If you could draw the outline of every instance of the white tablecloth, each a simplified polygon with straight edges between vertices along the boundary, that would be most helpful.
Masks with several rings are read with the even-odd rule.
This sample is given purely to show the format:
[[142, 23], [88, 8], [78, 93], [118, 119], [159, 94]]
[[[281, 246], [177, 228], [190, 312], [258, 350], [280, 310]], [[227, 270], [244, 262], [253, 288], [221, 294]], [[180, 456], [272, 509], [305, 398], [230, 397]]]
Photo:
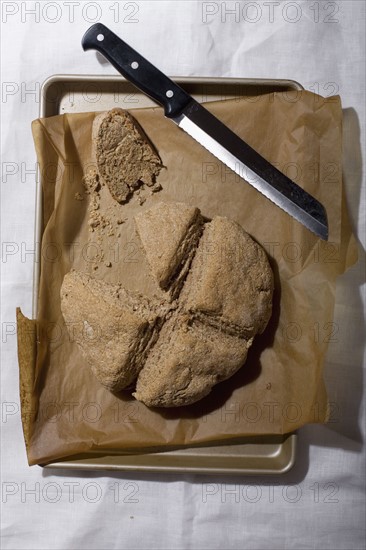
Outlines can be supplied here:
[[287, 475], [275, 477], [219, 479], [196, 476], [129, 474], [110, 475], [65, 473], [56, 475], [27, 465], [20, 420], [15, 319], [15, 307], [20, 305], [24, 313], [31, 317], [35, 195], [35, 155], [30, 129], [31, 121], [38, 117], [40, 84], [52, 73], [117, 74], [109, 64], [101, 62], [93, 52], [84, 53], [79, 45], [83, 33], [96, 20], [105, 23], [167, 74], [189, 76], [289, 78], [322, 95], [341, 94], [344, 112], [344, 165], [346, 192], [353, 226], [363, 248], [365, 244], [365, 187], [363, 157], [365, 142], [365, 5], [363, 1], [201, 1], [139, 1], [120, 2], [12, 1], [1, 2], [2, 89], [1, 210], [2, 238], [2, 418], [2, 532], [4, 549], [110, 549], [114, 548], [199, 549], [205, 548], [256, 549], [360, 549], [365, 547], [363, 378], [365, 366], [362, 286], [364, 269], [362, 250], [359, 263], [339, 279], [334, 320], [339, 327], [337, 341], [330, 344], [326, 364], [326, 379], [330, 398], [336, 405], [335, 421], [326, 426], [309, 426], [300, 430], [297, 463]]

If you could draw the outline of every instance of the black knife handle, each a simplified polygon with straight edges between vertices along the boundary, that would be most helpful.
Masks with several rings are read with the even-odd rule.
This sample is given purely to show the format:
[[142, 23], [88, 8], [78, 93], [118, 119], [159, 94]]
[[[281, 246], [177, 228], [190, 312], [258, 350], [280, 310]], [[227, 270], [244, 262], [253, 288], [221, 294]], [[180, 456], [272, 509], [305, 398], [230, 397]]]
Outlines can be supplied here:
[[97, 23], [90, 27], [84, 35], [82, 39], [82, 46], [84, 50], [94, 49], [100, 52], [124, 77], [149, 96], [164, 107], [165, 116], [173, 118], [179, 115], [183, 109], [192, 99], [183, 89], [166, 76], [109, 29], [101, 23]]

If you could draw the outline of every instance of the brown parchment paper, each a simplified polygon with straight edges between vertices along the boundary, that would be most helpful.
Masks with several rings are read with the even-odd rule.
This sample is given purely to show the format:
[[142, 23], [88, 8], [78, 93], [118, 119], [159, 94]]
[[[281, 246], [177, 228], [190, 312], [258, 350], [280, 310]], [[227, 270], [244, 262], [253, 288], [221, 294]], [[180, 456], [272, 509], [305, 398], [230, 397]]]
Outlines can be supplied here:
[[[329, 222], [329, 242], [323, 242], [245, 183], [172, 123], [164, 118], [161, 108], [141, 109], [132, 112], [158, 151], [165, 167], [157, 178], [163, 190], [148, 197], [142, 206], [136, 196], [127, 205], [117, 205], [106, 188], [101, 192], [101, 212], [120, 211], [123, 221], [118, 232], [92, 233], [88, 226], [88, 197], [82, 183], [82, 177], [95, 163], [91, 141], [92, 125], [97, 113], [67, 114], [34, 121], [32, 129], [39, 162], [43, 189], [43, 236], [40, 253], [41, 271], [37, 320], [31, 326], [22, 319], [18, 327], [20, 367], [22, 375], [22, 406], [29, 464], [43, 463], [90, 450], [110, 450], [187, 445], [257, 434], [283, 434], [294, 430], [307, 423], [326, 422], [328, 406], [322, 371], [327, 345], [337, 338], [337, 327], [333, 322], [335, 282], [338, 275], [357, 260], [357, 251], [342, 197], [341, 105], [339, 97], [325, 98], [306, 92], [288, 92], [209, 103], [206, 107], [269, 160], [294, 179], [326, 206]], [[60, 289], [64, 275], [73, 267], [87, 272], [100, 279], [122, 282], [124, 286], [151, 296], [160, 292], [152, 278], [134, 227], [133, 215], [162, 200], [182, 201], [199, 207], [204, 216], [224, 215], [237, 221], [268, 251], [275, 275], [274, 313], [265, 332], [256, 338], [243, 368], [229, 380], [218, 385], [207, 398], [193, 405], [176, 409], [150, 409], [133, 399], [126, 391], [114, 396], [98, 383], [66, 330], [60, 310]], [[215, 250], [224, 260], [228, 251]]]

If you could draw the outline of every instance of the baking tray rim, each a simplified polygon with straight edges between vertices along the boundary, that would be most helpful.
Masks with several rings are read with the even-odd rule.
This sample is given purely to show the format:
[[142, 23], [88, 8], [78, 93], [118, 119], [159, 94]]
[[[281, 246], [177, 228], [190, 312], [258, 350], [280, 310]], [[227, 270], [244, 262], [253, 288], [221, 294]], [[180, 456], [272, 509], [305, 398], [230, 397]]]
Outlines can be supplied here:
[[[128, 464], [116, 464], [103, 462], [103, 457], [109, 456], [107, 449], [96, 453], [91, 452], [84, 455], [73, 455], [62, 459], [39, 465], [43, 468], [48, 469], [105, 470], [132, 472], [157, 472], [186, 474], [223, 475], [254, 475], [285, 474], [294, 467], [296, 456], [297, 432], [283, 435], [282, 448], [286, 441], [290, 452], [286, 464], [281, 468], [263, 468], [259, 469], [247, 467], [236, 468], [227, 466], [215, 467], [198, 467], [181, 464], [172, 465], [152, 463], [140, 465]], [[206, 85], [240, 85], [262, 87], [287, 88], [291, 90], [304, 90], [303, 86], [295, 80], [287, 79], [215, 77], [189, 77], [170, 77], [180, 85], [189, 84]], [[96, 82], [116, 84], [130, 83], [120, 75], [98, 75], [54, 74], [45, 79], [40, 88], [40, 99], [39, 116], [42, 118], [46, 116], [47, 94], [52, 84], [65, 82], [71, 84]], [[35, 242], [37, 246], [41, 247], [42, 229], [42, 182], [38, 173], [36, 180]], [[34, 262], [33, 277], [33, 293], [32, 314], [33, 318], [37, 318], [37, 307], [40, 271], [40, 262]], [[127, 457], [131, 458], [139, 456], [150, 457], [166, 457], [178, 452], [167, 449], [162, 451], [142, 453], [125, 453], [117, 452], [112, 454], [122, 460]], [[96, 463], [89, 463], [76, 457], [85, 456], [91, 458], [100, 457], [100, 461]], [[265, 442], [266, 436], [261, 436]]]
[[[185, 449], [160, 451], [156, 452], [120, 453], [116, 451], [112, 453], [104, 452], [89, 452], [82, 455], [75, 455], [45, 464], [40, 464], [41, 468], [58, 470], [64, 468], [76, 470], [102, 471], [106, 470], [116, 471], [154, 473], [211, 475], [218, 476], [247, 476], [270, 475], [282, 475], [290, 471], [295, 464], [297, 441], [297, 433], [286, 434], [284, 441], [281, 444], [282, 448], [285, 444], [288, 457], [283, 467], [268, 466], [259, 468], [247, 465], [243, 467], [226, 465], [229, 460], [240, 460], [240, 454], [228, 458], [223, 455], [219, 457], [223, 462], [221, 466], [199, 465], [192, 465], [185, 455], [179, 453]], [[201, 448], [200, 446], [185, 448], [191, 451]], [[267, 461], [273, 460], [274, 463], [277, 457], [267, 456]], [[250, 461], [255, 461], [259, 457], [250, 457]], [[119, 463], [114, 462], [111, 458], [118, 458]], [[249, 461], [248, 457], [244, 456], [242, 460]], [[99, 461], [93, 462], [94, 458]], [[135, 460], [140, 461], [137, 465]], [[199, 461], [204, 460], [202, 456]], [[207, 449], [212, 448], [207, 445]], [[141, 464], [141, 456], [143, 459]]]

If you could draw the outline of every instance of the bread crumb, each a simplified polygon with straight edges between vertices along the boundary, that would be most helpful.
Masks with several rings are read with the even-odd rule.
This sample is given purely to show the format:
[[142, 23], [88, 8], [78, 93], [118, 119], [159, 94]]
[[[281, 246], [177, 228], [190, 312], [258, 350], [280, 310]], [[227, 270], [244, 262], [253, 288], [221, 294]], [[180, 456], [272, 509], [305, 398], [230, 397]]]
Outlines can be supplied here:
[[90, 221], [89, 219], [89, 224], [91, 228], [94, 228], [100, 225], [100, 220], [98, 219], [91, 219]]
[[161, 184], [159, 183], [155, 183], [151, 188], [151, 194], [153, 194], [160, 191], [162, 188]]
[[76, 192], [74, 196], [75, 200], [82, 201], [84, 200], [84, 197], [78, 192]]
[[112, 263], [110, 262], [105, 262], [105, 266], [107, 267], [111, 267], [112, 265]]
[[92, 169], [84, 176], [83, 181], [84, 186], [87, 192], [97, 191], [100, 187], [99, 175], [96, 169]]

